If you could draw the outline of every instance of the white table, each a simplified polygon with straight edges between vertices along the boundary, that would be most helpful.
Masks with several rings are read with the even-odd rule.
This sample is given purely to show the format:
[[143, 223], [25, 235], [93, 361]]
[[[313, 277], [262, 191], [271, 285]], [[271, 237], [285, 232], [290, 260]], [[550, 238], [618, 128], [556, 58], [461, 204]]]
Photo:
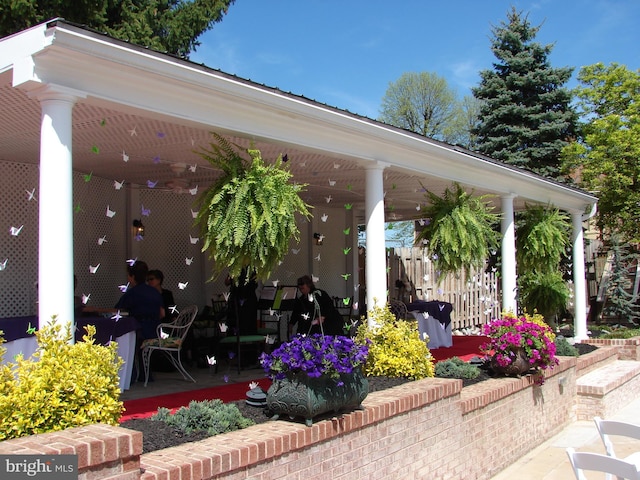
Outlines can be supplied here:
[[117, 350], [118, 356], [122, 358], [124, 362], [120, 368], [118, 373], [120, 380], [120, 388], [121, 392], [130, 388], [133, 367], [135, 360], [136, 334], [134, 330], [114, 339], [118, 344]]
[[427, 344], [430, 349], [435, 349], [443, 347], [451, 347], [453, 344], [452, 338], [451, 321], [446, 327], [434, 317], [425, 312], [415, 311], [411, 311], [411, 313], [418, 323], [418, 329], [420, 334], [420, 338], [424, 340], [424, 334], [428, 335], [428, 340]]
[[13, 362], [16, 356], [21, 353], [26, 360], [37, 350], [37, 342], [35, 336], [32, 335], [28, 337], [21, 338], [8, 342], [2, 344], [2, 346], [6, 348], [6, 351], [3, 359], [3, 363]]

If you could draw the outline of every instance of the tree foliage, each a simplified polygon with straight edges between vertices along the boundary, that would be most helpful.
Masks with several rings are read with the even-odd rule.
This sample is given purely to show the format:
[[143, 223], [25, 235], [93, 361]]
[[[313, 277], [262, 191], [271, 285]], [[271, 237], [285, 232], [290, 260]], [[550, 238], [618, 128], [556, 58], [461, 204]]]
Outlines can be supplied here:
[[492, 50], [497, 60], [492, 69], [480, 71], [481, 84], [472, 90], [475, 97], [481, 101], [479, 126], [471, 131], [477, 136], [479, 151], [506, 163], [527, 169], [542, 175], [554, 178], [560, 178], [560, 151], [575, 134], [576, 115], [570, 105], [571, 93], [563, 86], [570, 78], [573, 68], [552, 68], [548, 60], [553, 45], [541, 45], [533, 40], [541, 27], [533, 27], [526, 16], [512, 8], [507, 17], [507, 22], [502, 22], [500, 26], [492, 28]]
[[239, 153], [242, 149], [217, 134], [213, 134], [218, 143], [211, 143], [210, 149], [202, 149], [200, 155], [222, 171], [222, 176], [203, 193], [196, 221], [200, 226], [203, 237], [203, 249], [214, 262], [214, 277], [227, 268], [231, 278], [240, 278], [243, 271], [254, 272], [258, 278], [267, 279], [272, 270], [288, 251], [290, 240], [299, 241], [299, 231], [296, 224], [296, 213], [306, 217], [310, 217], [309, 206], [299, 197], [306, 185], [290, 183], [292, 175], [285, 167], [280, 156], [272, 165], [265, 164], [258, 149], [246, 149], [250, 159], [246, 159]]
[[62, 0], [52, 0], [45, 2], [33, 0], [0, 0], [0, 37], [9, 35], [57, 17], [106, 33], [116, 38], [164, 52], [186, 57], [199, 45], [197, 38], [221, 20], [235, 0], [102, 0], [95, 1], [85, 0], [66, 1]]
[[422, 242], [433, 259], [435, 266], [442, 274], [457, 273], [463, 270], [467, 271], [473, 267], [481, 269], [485, 261], [490, 255], [490, 250], [497, 247], [499, 236], [494, 226], [499, 221], [499, 215], [492, 213], [493, 208], [488, 201], [488, 196], [475, 196], [466, 192], [459, 184], [454, 183], [452, 187], [446, 189], [441, 197], [429, 191], [425, 194], [429, 203], [422, 211], [422, 216], [429, 219], [415, 242]]
[[621, 243], [620, 238], [615, 234], [611, 239], [610, 251], [611, 259], [611, 270], [610, 275], [606, 281], [606, 297], [603, 309], [603, 314], [607, 316], [614, 317], [620, 321], [635, 323], [640, 316], [637, 305], [633, 296], [629, 291], [633, 286], [629, 277], [629, 272], [630, 268], [635, 268], [639, 256], [628, 243]]
[[454, 144], [469, 146], [468, 136], [469, 132], [468, 123], [475, 121], [468, 116], [475, 113], [475, 102], [469, 98], [459, 103], [456, 91], [448, 86], [446, 79], [430, 72], [410, 72], [404, 74], [395, 82], [391, 82], [382, 100], [380, 121], [409, 130], [424, 136]]
[[599, 198], [597, 224], [600, 230], [606, 235], [620, 234], [622, 241], [634, 243], [640, 242], [640, 164], [640, 79], [640, 70], [632, 71], [621, 65], [614, 63], [608, 66], [599, 63], [581, 68], [578, 77], [580, 84], [574, 91], [582, 119], [580, 140], [566, 147], [563, 152], [565, 167], [575, 175], [580, 186], [597, 194]]

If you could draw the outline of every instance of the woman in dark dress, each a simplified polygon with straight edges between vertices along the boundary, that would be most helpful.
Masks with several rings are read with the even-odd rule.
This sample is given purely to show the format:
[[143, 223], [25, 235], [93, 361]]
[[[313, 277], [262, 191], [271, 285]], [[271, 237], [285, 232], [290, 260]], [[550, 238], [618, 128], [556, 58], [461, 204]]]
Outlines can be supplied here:
[[290, 322], [290, 328], [294, 325], [298, 324], [297, 331], [298, 334], [304, 334], [323, 333], [326, 335], [343, 335], [343, 320], [341, 315], [335, 307], [332, 298], [326, 291], [316, 288], [311, 277], [306, 275], [299, 278], [297, 284], [300, 294], [296, 299]]

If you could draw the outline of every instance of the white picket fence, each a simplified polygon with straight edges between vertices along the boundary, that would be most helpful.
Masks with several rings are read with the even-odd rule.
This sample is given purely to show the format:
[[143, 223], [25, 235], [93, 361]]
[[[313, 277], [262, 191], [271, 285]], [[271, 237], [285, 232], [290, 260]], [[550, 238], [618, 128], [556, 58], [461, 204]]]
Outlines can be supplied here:
[[422, 248], [395, 248], [388, 250], [387, 263], [389, 297], [407, 302], [418, 300], [437, 300], [449, 302], [453, 305], [452, 322], [452, 329], [478, 327], [499, 316], [501, 308], [499, 293], [499, 281], [496, 272], [470, 271], [468, 276], [463, 271], [456, 275], [448, 275], [443, 278], [435, 271], [433, 263]]

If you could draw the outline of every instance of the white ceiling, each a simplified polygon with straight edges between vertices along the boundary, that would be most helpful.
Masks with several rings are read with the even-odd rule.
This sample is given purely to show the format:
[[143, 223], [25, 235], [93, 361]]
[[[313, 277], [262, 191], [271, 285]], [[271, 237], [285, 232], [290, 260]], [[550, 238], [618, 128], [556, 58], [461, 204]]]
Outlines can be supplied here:
[[[32, 72], [27, 75], [0, 55], [0, 96], [0, 161], [37, 164], [39, 160], [41, 108], [38, 100], [30, 94], [36, 84], [51, 82], [83, 92], [73, 110], [73, 167], [76, 171], [147, 188], [148, 181], [157, 182], [155, 188], [163, 188], [177, 176], [170, 166], [179, 162], [189, 166], [179, 177], [191, 188], [205, 189], [220, 174], [196, 152], [213, 140], [209, 132], [216, 131], [244, 148], [254, 145], [270, 163], [280, 154], [286, 154], [293, 181], [307, 185], [303, 198], [309, 204], [353, 205], [356, 211], [364, 207], [366, 167], [381, 162], [384, 166], [385, 215], [387, 220], [421, 218], [417, 207], [425, 203], [424, 188], [439, 194], [456, 179], [477, 194], [516, 194], [516, 209], [528, 202], [545, 202], [582, 208], [593, 202], [593, 197], [490, 159], [343, 111], [178, 59], [129, 45], [61, 22], [57, 27], [55, 37], [48, 35], [42, 48], [38, 43], [31, 54], [35, 65]], [[34, 31], [29, 38], [39, 40]]]

